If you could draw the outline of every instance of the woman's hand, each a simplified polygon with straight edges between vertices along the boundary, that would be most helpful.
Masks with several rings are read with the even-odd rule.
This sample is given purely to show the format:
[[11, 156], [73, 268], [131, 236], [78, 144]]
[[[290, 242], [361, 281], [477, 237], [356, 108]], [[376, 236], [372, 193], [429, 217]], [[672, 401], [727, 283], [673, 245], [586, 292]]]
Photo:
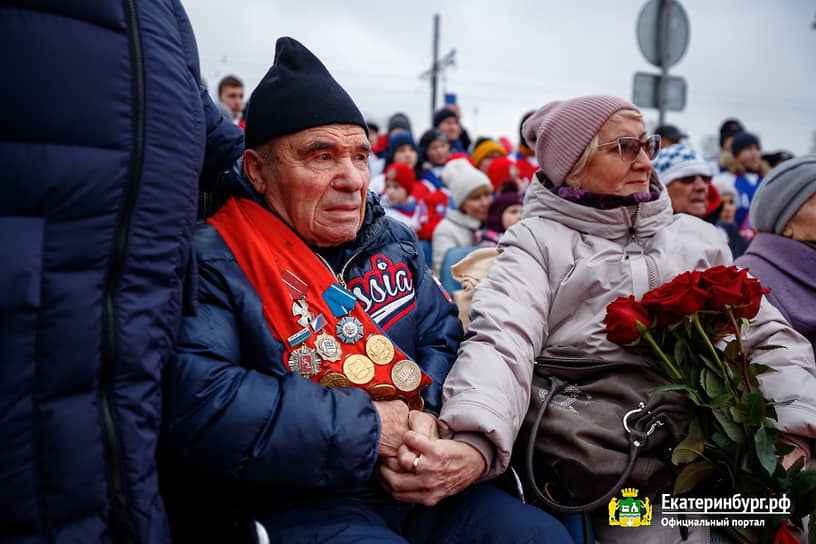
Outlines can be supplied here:
[[397, 457], [385, 458], [379, 470], [379, 479], [384, 488], [395, 498], [402, 501], [432, 506], [444, 498], [462, 491], [484, 473], [485, 463], [481, 453], [473, 447], [463, 442], [445, 439], [432, 439], [415, 431], [408, 431], [404, 437], [404, 443], [398, 448]]

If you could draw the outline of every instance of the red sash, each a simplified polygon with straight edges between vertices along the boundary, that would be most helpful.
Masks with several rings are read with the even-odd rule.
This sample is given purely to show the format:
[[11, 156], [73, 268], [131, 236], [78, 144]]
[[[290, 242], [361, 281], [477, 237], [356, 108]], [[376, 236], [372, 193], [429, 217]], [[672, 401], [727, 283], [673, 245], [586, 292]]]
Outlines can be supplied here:
[[[219, 232], [262, 301], [265, 319], [272, 334], [285, 344], [283, 364], [288, 370], [296, 370], [313, 381], [329, 386], [355, 386], [368, 390], [375, 400], [403, 397], [414, 405], [422, 401], [418, 394], [431, 383], [431, 377], [411, 367], [416, 364], [391, 341], [395, 355], [388, 361], [382, 356], [383, 340], [377, 336], [387, 336], [356, 301], [345, 316], [335, 317], [323, 295], [334, 286], [340, 287], [335, 276], [295, 232], [274, 214], [248, 199], [231, 197], [219, 211], [207, 220]], [[315, 341], [330, 336], [343, 353], [325, 357], [317, 353]], [[360, 334], [345, 335], [342, 325], [356, 320], [361, 326]], [[371, 380], [364, 381], [371, 373], [369, 366], [375, 367]], [[417, 387], [406, 389], [418, 380]], [[308, 310], [312, 319], [304, 317]], [[328, 360], [339, 356], [337, 361]], [[352, 323], [351, 332], [356, 332]]]

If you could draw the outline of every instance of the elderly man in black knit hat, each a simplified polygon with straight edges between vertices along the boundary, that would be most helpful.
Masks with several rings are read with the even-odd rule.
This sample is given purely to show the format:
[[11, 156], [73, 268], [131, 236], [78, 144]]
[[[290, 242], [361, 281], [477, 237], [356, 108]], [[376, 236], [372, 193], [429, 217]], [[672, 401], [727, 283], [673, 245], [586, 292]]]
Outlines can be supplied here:
[[[356, 542], [364, 538], [387, 542], [433, 542], [457, 539], [468, 534], [495, 541], [530, 541], [550, 536], [559, 543], [569, 537], [553, 518], [484, 483], [470, 487], [437, 478], [440, 465], [454, 464], [475, 478], [485, 470], [484, 458], [463, 436], [457, 441], [438, 438], [434, 415], [440, 410], [441, 387], [456, 354], [461, 335], [455, 306], [429, 274], [415, 236], [408, 228], [386, 217], [376, 198], [367, 192], [369, 144], [365, 120], [352, 100], [313, 54], [290, 37], [277, 42], [274, 64], [250, 97], [246, 123], [245, 178], [220, 210], [197, 228], [195, 246], [202, 284], [198, 315], [184, 319], [175, 355], [166, 372], [165, 451], [165, 494], [176, 541], [236, 542], [238, 527], [272, 542]], [[373, 474], [381, 461], [425, 486], [421, 492], [405, 495], [389, 486], [390, 492], [418, 505], [397, 501], [384, 491]], [[450, 490], [463, 492], [436, 505]]]

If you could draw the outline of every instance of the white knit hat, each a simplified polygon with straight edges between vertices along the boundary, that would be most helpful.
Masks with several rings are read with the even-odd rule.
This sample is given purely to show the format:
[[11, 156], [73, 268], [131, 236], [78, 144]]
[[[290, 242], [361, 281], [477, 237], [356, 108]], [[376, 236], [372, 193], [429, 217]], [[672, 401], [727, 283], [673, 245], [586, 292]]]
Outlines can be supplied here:
[[694, 175], [709, 176], [712, 174], [710, 165], [705, 161], [691, 148], [682, 144], [675, 144], [665, 147], [659, 151], [652, 164], [653, 168], [657, 171], [661, 182], [666, 186], [678, 179]]
[[454, 205], [459, 208], [466, 198], [473, 192], [483, 187], [487, 188], [492, 192], [493, 187], [487, 175], [473, 166], [469, 159], [463, 158], [450, 160], [443, 168], [441, 176], [442, 180], [450, 190]]
[[718, 192], [722, 196], [730, 194], [736, 197], [737, 194], [734, 183], [735, 180], [734, 175], [729, 172], [723, 172], [713, 178], [711, 184]]

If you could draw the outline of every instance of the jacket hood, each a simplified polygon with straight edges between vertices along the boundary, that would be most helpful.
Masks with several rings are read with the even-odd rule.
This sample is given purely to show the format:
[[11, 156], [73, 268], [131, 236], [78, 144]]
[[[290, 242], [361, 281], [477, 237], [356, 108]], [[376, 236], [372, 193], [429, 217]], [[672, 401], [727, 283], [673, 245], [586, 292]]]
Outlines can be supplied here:
[[524, 201], [524, 218], [538, 217], [552, 220], [579, 232], [614, 240], [627, 241], [631, 227], [635, 225], [635, 233], [637, 237], [649, 238], [659, 230], [672, 222], [673, 212], [668, 194], [654, 170], [651, 174], [650, 187], [658, 192], [659, 196], [656, 200], [604, 210], [587, 206], [561, 198], [549, 190], [537, 175], [528, 189]]
[[[738, 176], [744, 174], [746, 170], [742, 163], [738, 160], [729, 152], [723, 152], [721, 154], [719, 160], [720, 164], [725, 170]], [[770, 165], [765, 160], [761, 160], [758, 172], [761, 177], [764, 177], [771, 169]]]

